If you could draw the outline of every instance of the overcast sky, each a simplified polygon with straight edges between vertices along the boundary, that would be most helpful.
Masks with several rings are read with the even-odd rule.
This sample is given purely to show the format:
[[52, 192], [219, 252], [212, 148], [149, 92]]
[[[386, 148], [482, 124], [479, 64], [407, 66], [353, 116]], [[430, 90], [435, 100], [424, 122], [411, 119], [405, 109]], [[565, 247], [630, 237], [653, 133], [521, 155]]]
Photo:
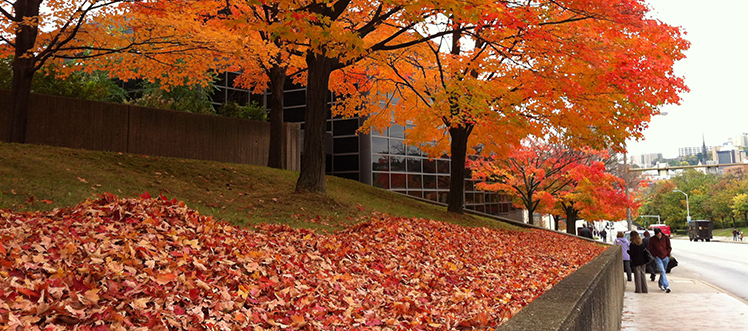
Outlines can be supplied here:
[[687, 58], [677, 63], [675, 69], [677, 75], [683, 76], [691, 91], [682, 95], [681, 105], [671, 105], [661, 108], [668, 115], [655, 117], [644, 132], [645, 140], [638, 142], [628, 142], [629, 155], [662, 153], [665, 158], [678, 157], [678, 147], [702, 146], [702, 133], [707, 146], [719, 146], [732, 137], [748, 131], [748, 106], [745, 101], [748, 94], [748, 24], [745, 17], [748, 12], [748, 0], [647, 0], [651, 7], [653, 16], [670, 25], [684, 27], [687, 40], [691, 41], [691, 47], [686, 53]]

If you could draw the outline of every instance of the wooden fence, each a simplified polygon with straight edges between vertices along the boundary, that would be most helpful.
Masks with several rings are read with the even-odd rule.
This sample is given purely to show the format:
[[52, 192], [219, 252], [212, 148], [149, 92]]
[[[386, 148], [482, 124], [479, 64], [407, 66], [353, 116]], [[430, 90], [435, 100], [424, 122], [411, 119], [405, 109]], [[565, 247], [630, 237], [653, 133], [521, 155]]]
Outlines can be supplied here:
[[[258, 165], [267, 165], [270, 136], [270, 122], [265, 122], [117, 104], [37, 94], [32, 94], [26, 139], [27, 143], [106, 151], [207, 160]], [[283, 164], [285, 169], [300, 171], [301, 136], [300, 123], [284, 123], [286, 142]], [[5, 134], [9, 124], [10, 91], [0, 89], [0, 132], [2, 139], [7, 139]]]

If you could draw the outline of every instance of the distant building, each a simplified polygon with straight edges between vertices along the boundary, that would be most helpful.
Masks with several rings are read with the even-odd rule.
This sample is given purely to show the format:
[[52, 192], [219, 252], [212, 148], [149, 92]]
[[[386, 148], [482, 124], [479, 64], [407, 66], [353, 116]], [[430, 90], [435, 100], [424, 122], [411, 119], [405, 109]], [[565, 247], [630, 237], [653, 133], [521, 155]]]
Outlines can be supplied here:
[[741, 133], [741, 134], [731, 138], [728, 138], [728, 142], [737, 147], [748, 147], [748, 133]]
[[724, 167], [723, 172], [725, 174], [731, 174], [738, 178], [744, 178], [744, 177], [748, 172], [748, 164], [744, 164], [746, 165], [740, 165], [734, 166]]
[[720, 149], [713, 152], [713, 156], [718, 162], [718, 164], [741, 163], [743, 159], [745, 159], [746, 155], [745, 151], [737, 148], [728, 142], [723, 145]]
[[653, 166], [658, 161], [662, 159], [662, 153], [651, 153], [649, 154], [645, 154], [633, 156], [630, 157], [630, 162], [632, 165], [636, 165], [643, 168], [647, 168]]
[[684, 147], [678, 148], [679, 156], [680, 157], [684, 157], [693, 155], [697, 155], [703, 152], [705, 148], [707, 151], [712, 150], [716, 147], [712, 146], [700, 146], [698, 147]]

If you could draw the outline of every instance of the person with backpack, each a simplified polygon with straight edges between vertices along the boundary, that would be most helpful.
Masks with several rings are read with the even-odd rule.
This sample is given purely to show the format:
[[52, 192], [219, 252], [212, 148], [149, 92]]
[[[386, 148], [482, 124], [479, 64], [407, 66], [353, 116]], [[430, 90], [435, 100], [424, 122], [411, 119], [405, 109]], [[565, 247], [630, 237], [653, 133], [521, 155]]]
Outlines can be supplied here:
[[649, 239], [648, 249], [654, 257], [654, 261], [660, 277], [658, 281], [659, 288], [664, 291], [670, 294], [671, 290], [666, 275], [666, 269], [669, 262], [669, 257], [672, 250], [671, 244], [669, 238], [663, 234], [661, 229], [656, 228], [654, 229], [655, 235]]

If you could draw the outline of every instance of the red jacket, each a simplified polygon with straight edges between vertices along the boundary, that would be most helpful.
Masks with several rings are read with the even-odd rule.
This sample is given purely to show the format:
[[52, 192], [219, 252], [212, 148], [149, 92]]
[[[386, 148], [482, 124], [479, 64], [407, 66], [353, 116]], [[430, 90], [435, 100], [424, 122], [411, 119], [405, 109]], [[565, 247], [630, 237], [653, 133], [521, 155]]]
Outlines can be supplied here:
[[648, 249], [652, 254], [653, 256], [657, 257], [664, 258], [669, 256], [672, 250], [669, 238], [663, 234], [660, 240], [655, 236], [650, 237]]

